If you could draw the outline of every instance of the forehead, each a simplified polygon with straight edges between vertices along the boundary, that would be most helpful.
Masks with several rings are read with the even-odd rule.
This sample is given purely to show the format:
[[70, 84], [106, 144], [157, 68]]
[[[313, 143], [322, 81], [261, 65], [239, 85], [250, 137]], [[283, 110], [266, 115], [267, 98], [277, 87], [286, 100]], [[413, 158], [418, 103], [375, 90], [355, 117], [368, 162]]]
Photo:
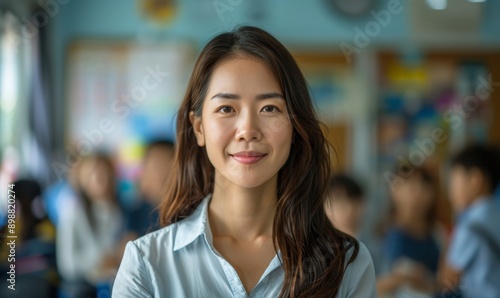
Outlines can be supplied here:
[[221, 91], [228, 92], [241, 92], [258, 93], [264, 90], [267, 91], [280, 91], [280, 85], [269, 67], [260, 60], [253, 57], [233, 57], [221, 61], [214, 69], [209, 83], [208, 94]]

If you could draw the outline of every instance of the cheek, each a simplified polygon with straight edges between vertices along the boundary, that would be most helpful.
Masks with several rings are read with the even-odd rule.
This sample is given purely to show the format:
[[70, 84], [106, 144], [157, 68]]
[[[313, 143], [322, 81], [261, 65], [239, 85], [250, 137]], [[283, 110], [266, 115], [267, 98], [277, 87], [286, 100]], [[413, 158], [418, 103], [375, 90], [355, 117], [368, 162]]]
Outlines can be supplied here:
[[[279, 150], [283, 152], [287, 157], [289, 153], [292, 140], [292, 127], [290, 123], [283, 122], [285, 121], [276, 119], [275, 121], [271, 121], [271, 125], [267, 126], [264, 132], [268, 141], [274, 145], [275, 150]], [[272, 124], [274, 123], [280, 123], [278, 124]]]
[[211, 143], [211, 145], [217, 144], [221, 144], [221, 141], [225, 141], [231, 139], [231, 135], [234, 135], [233, 129], [233, 125], [231, 121], [217, 120], [207, 121], [203, 123], [203, 127], [206, 141]]
[[292, 126], [288, 117], [286, 114], [281, 114], [281, 115], [267, 119], [265, 119], [261, 125], [263, 131], [268, 133], [269, 134], [283, 135], [287, 136], [291, 134]]
[[203, 127], [205, 144], [205, 148], [207, 152], [208, 157], [212, 164], [217, 164], [220, 159], [220, 153], [223, 152], [231, 140], [232, 127], [230, 123], [222, 121], [207, 121], [203, 123]]

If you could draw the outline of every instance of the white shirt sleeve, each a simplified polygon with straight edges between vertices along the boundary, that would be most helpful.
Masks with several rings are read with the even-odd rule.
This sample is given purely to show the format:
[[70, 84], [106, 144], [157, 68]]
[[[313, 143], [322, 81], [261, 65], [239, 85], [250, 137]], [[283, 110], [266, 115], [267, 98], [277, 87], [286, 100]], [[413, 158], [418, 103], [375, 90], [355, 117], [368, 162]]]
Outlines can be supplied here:
[[135, 244], [131, 241], [129, 241], [126, 246], [123, 258], [113, 285], [112, 297], [129, 298], [150, 298], [154, 297], [151, 277], [149, 276], [143, 256]]

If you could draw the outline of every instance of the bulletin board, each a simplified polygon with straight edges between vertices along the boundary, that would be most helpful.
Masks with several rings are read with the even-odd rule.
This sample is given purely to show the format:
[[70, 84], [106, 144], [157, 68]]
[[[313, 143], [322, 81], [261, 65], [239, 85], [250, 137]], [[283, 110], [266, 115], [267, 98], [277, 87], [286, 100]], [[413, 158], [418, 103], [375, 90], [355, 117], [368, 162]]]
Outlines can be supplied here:
[[66, 63], [65, 98], [66, 121], [65, 134], [66, 151], [71, 151], [71, 155], [81, 157], [93, 152], [102, 151], [109, 153], [115, 162], [119, 181], [118, 190], [123, 203], [130, 204], [137, 196], [135, 182], [139, 176], [141, 160], [147, 143], [159, 139], [175, 140], [175, 119], [179, 104], [182, 100], [195, 57], [194, 47], [185, 43], [169, 43], [139, 44], [132, 42], [94, 41], [83, 40], [72, 43], [68, 50]]
[[174, 137], [174, 115], [185, 91], [187, 80], [194, 58], [194, 49], [187, 43], [137, 44], [132, 42], [92, 41], [85, 40], [72, 43], [68, 49], [65, 87], [66, 119], [66, 142], [83, 151], [90, 144], [93, 149], [111, 150], [130, 141], [142, 141], [157, 137]]

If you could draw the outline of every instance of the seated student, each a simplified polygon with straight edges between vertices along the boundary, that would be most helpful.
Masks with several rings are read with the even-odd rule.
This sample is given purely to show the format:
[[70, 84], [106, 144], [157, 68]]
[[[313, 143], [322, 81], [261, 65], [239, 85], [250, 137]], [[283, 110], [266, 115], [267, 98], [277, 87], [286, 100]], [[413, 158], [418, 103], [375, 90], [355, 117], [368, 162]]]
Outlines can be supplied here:
[[115, 176], [113, 164], [108, 155], [96, 154], [84, 158], [78, 168], [78, 173], [77, 177], [79, 200], [72, 200], [66, 205], [59, 221], [57, 232], [57, 259], [60, 272], [63, 279], [62, 290], [64, 297], [93, 297], [97, 295], [97, 288], [104, 287], [114, 275], [119, 264], [122, 252], [118, 248], [118, 241], [123, 231], [121, 210], [117, 202], [115, 187]]
[[436, 236], [435, 213], [437, 198], [432, 177], [425, 168], [416, 168], [408, 177], [398, 179], [391, 189], [392, 203], [390, 218], [391, 226], [386, 234], [383, 247], [384, 259], [384, 264], [381, 275], [377, 282], [379, 296], [384, 297], [388, 296], [397, 297], [430, 297], [435, 290], [435, 277], [437, 273], [440, 256], [440, 248]]
[[451, 201], [455, 212], [459, 216], [448, 251], [446, 262], [441, 279], [444, 288], [453, 293], [461, 291], [463, 297], [478, 297], [491, 298], [500, 297], [500, 208], [492, 199], [492, 194], [498, 185], [500, 177], [500, 163], [498, 154], [493, 149], [483, 145], [473, 145], [465, 149], [451, 160], [452, 167], [449, 188]]
[[142, 171], [139, 180], [139, 186], [140, 198], [130, 209], [127, 213], [127, 217], [126, 221], [128, 236], [131, 240], [137, 238], [155, 230], [158, 228], [158, 212], [156, 209], [157, 205], [161, 202], [164, 184], [170, 174], [173, 165], [174, 151], [174, 144], [168, 141], [160, 140], [149, 144], [142, 162]]
[[[56, 297], [59, 279], [56, 267], [55, 244], [55, 229], [47, 217], [40, 198], [42, 192], [38, 182], [28, 179], [23, 179], [11, 183], [15, 185], [9, 194], [15, 196], [15, 225], [14, 230], [16, 238], [4, 238], [0, 247], [0, 271], [2, 275], [0, 282], [0, 297]], [[7, 224], [0, 228], [0, 236], [5, 237], [11, 234]], [[11, 240], [15, 240], [15, 256], [11, 256], [11, 248], [8, 244]], [[14, 280], [9, 280], [11, 268], [15, 275]]]

